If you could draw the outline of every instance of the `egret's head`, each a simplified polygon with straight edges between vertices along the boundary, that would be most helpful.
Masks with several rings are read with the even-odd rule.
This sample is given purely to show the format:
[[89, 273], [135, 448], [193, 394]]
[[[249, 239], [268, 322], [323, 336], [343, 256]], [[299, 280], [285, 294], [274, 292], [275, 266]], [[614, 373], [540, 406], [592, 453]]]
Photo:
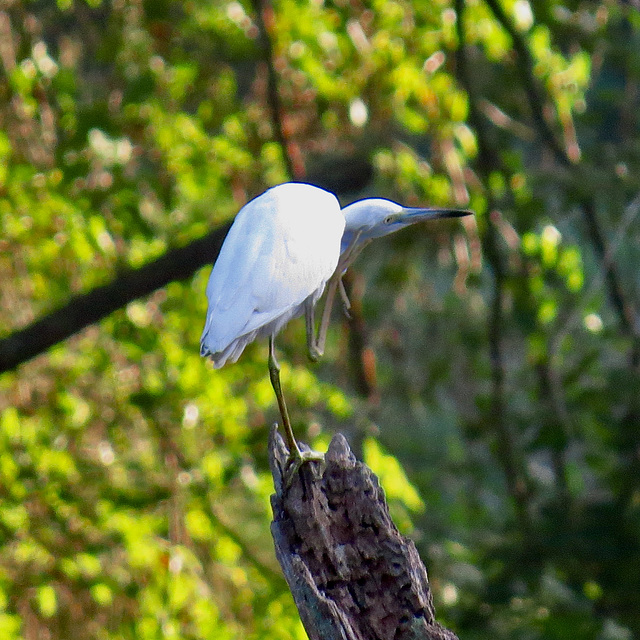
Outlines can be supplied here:
[[342, 210], [345, 217], [345, 228], [342, 240], [341, 251], [345, 251], [356, 236], [358, 244], [386, 235], [420, 221], [471, 215], [471, 211], [463, 210], [432, 208], [420, 208], [404, 207], [389, 200], [377, 198], [370, 198], [355, 202]]

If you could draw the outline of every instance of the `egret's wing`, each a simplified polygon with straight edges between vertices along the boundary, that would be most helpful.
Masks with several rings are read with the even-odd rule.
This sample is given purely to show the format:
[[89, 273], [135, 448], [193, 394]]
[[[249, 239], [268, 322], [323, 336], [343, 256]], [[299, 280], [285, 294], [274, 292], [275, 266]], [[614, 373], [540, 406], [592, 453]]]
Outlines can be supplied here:
[[254, 334], [251, 339], [258, 335], [261, 328], [271, 326], [281, 318], [283, 324], [299, 313], [300, 307], [307, 298], [320, 290], [318, 296], [337, 264], [344, 221], [334, 195], [306, 185], [294, 185], [318, 191], [322, 194], [306, 206], [319, 209], [313, 215], [301, 210], [299, 198], [273, 197], [279, 187], [272, 189], [244, 207], [237, 216], [212, 271], [207, 288], [209, 307], [202, 339], [204, 351], [219, 354], [243, 336]]
[[269, 243], [267, 235], [259, 233], [255, 220], [249, 215], [244, 215], [251, 212], [245, 208], [239, 213], [230, 230], [212, 270], [207, 286], [206, 293], [209, 302], [205, 327], [202, 338], [211, 353], [221, 352], [237, 337], [246, 333], [245, 329], [256, 305], [253, 274], [261, 268], [266, 247]]

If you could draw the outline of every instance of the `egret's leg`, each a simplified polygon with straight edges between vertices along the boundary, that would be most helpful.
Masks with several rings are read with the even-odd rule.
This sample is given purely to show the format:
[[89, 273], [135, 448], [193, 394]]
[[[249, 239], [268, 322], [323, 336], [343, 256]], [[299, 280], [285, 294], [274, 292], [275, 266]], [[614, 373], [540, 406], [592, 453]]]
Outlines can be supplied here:
[[319, 351], [323, 353], [324, 351], [330, 318], [336, 291], [339, 283], [341, 282], [341, 271], [336, 270], [336, 271], [329, 281], [327, 291], [323, 312], [318, 330], [316, 344]]
[[323, 346], [321, 347], [315, 339], [315, 317], [314, 306], [308, 299], [305, 304], [305, 313], [306, 331], [308, 354], [311, 361], [316, 362], [323, 354]]
[[302, 455], [294, 436], [280, 382], [280, 368], [275, 356], [274, 341], [274, 337], [270, 335], [269, 342], [269, 352], [268, 363], [270, 378], [276, 397], [282, 419], [285, 439], [291, 458], [302, 459]]
[[325, 347], [327, 330], [336, 289], [336, 273], [328, 282], [327, 289], [327, 293], [325, 298], [324, 307], [318, 332], [316, 338], [315, 329], [315, 311], [313, 305], [309, 302], [306, 303], [305, 312], [308, 354], [310, 359], [315, 362], [323, 356]]
[[[358, 255], [362, 248], [367, 242], [358, 244], [360, 233], [359, 231], [354, 237], [351, 243], [341, 256], [336, 269], [334, 273], [328, 282], [323, 312], [314, 345], [314, 351], [315, 359], [323, 354], [328, 330], [333, 303], [337, 289], [339, 288], [347, 316], [350, 305], [342, 280], [342, 276], [348, 267]], [[309, 320], [307, 320], [307, 331], [309, 331]]]
[[351, 318], [350, 314], [351, 304], [346, 291], [342, 278], [340, 278], [339, 283], [339, 289], [343, 304], [343, 309], [345, 314], [347, 318]]
[[314, 335], [314, 328], [315, 322], [313, 306], [308, 302], [305, 308], [305, 313], [307, 337], [307, 343], [310, 360], [315, 361], [323, 356], [333, 303], [336, 292], [339, 288], [345, 311], [347, 316], [350, 307], [350, 303], [342, 282], [342, 275], [359, 254], [369, 241], [358, 242], [361, 232], [356, 233], [349, 246], [341, 256], [335, 271], [327, 283], [325, 301], [322, 315], [316, 338]]
[[323, 461], [325, 457], [321, 453], [309, 450], [301, 451], [294, 436], [280, 383], [280, 368], [275, 356], [274, 341], [273, 335], [269, 339], [269, 356], [268, 363], [271, 382], [275, 392], [281, 414], [286, 444], [289, 450], [289, 462], [283, 474], [283, 479], [287, 488], [290, 485], [296, 473], [305, 462], [314, 461]]
[[366, 239], [360, 242], [361, 231], [358, 231], [354, 236], [350, 244], [340, 257], [338, 268], [340, 274], [342, 275], [355, 260], [361, 252], [371, 241], [371, 239]]

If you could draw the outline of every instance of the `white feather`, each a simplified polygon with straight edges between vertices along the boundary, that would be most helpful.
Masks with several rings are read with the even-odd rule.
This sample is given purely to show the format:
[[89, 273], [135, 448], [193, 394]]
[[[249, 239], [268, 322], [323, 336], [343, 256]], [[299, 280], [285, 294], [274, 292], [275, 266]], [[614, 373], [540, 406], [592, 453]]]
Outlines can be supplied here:
[[209, 303], [204, 331], [201, 340], [201, 354], [212, 358], [216, 368], [237, 360], [247, 344], [258, 338], [274, 335], [280, 331], [287, 322], [303, 313], [305, 301], [310, 297], [312, 305], [316, 303], [337, 266], [345, 220], [336, 197], [323, 189], [302, 183], [287, 183], [272, 188], [245, 205], [237, 215], [211, 272], [206, 292]]

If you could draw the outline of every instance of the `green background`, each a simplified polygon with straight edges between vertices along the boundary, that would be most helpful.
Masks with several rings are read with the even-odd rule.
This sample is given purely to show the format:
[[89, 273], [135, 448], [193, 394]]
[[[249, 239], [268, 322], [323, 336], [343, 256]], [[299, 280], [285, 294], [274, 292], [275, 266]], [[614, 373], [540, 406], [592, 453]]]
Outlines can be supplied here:
[[[83, 294], [192, 241], [229, 221], [244, 203], [271, 185], [293, 178], [334, 185], [343, 203], [375, 194], [404, 203], [473, 208], [476, 217], [415, 227], [371, 244], [354, 265], [348, 283], [354, 308], [350, 322], [336, 310], [325, 357], [317, 366], [306, 359], [303, 320], [291, 322], [277, 341], [285, 390], [297, 435], [322, 450], [336, 430], [349, 436], [357, 452], [379, 474], [399, 529], [414, 538], [429, 571], [439, 620], [465, 639], [629, 639], [640, 636], [640, 312], [638, 304], [640, 236], [640, 16], [635, 2], [324, 0], [259, 2], [100, 0], [14, 1], [0, 2], [0, 341]], [[281, 639], [306, 637], [274, 556], [269, 532], [271, 480], [266, 459], [267, 433], [278, 414], [266, 370], [267, 344], [250, 345], [238, 363], [215, 371], [197, 353], [206, 307], [208, 266], [114, 312], [0, 377], [0, 635], [2, 639]]]

